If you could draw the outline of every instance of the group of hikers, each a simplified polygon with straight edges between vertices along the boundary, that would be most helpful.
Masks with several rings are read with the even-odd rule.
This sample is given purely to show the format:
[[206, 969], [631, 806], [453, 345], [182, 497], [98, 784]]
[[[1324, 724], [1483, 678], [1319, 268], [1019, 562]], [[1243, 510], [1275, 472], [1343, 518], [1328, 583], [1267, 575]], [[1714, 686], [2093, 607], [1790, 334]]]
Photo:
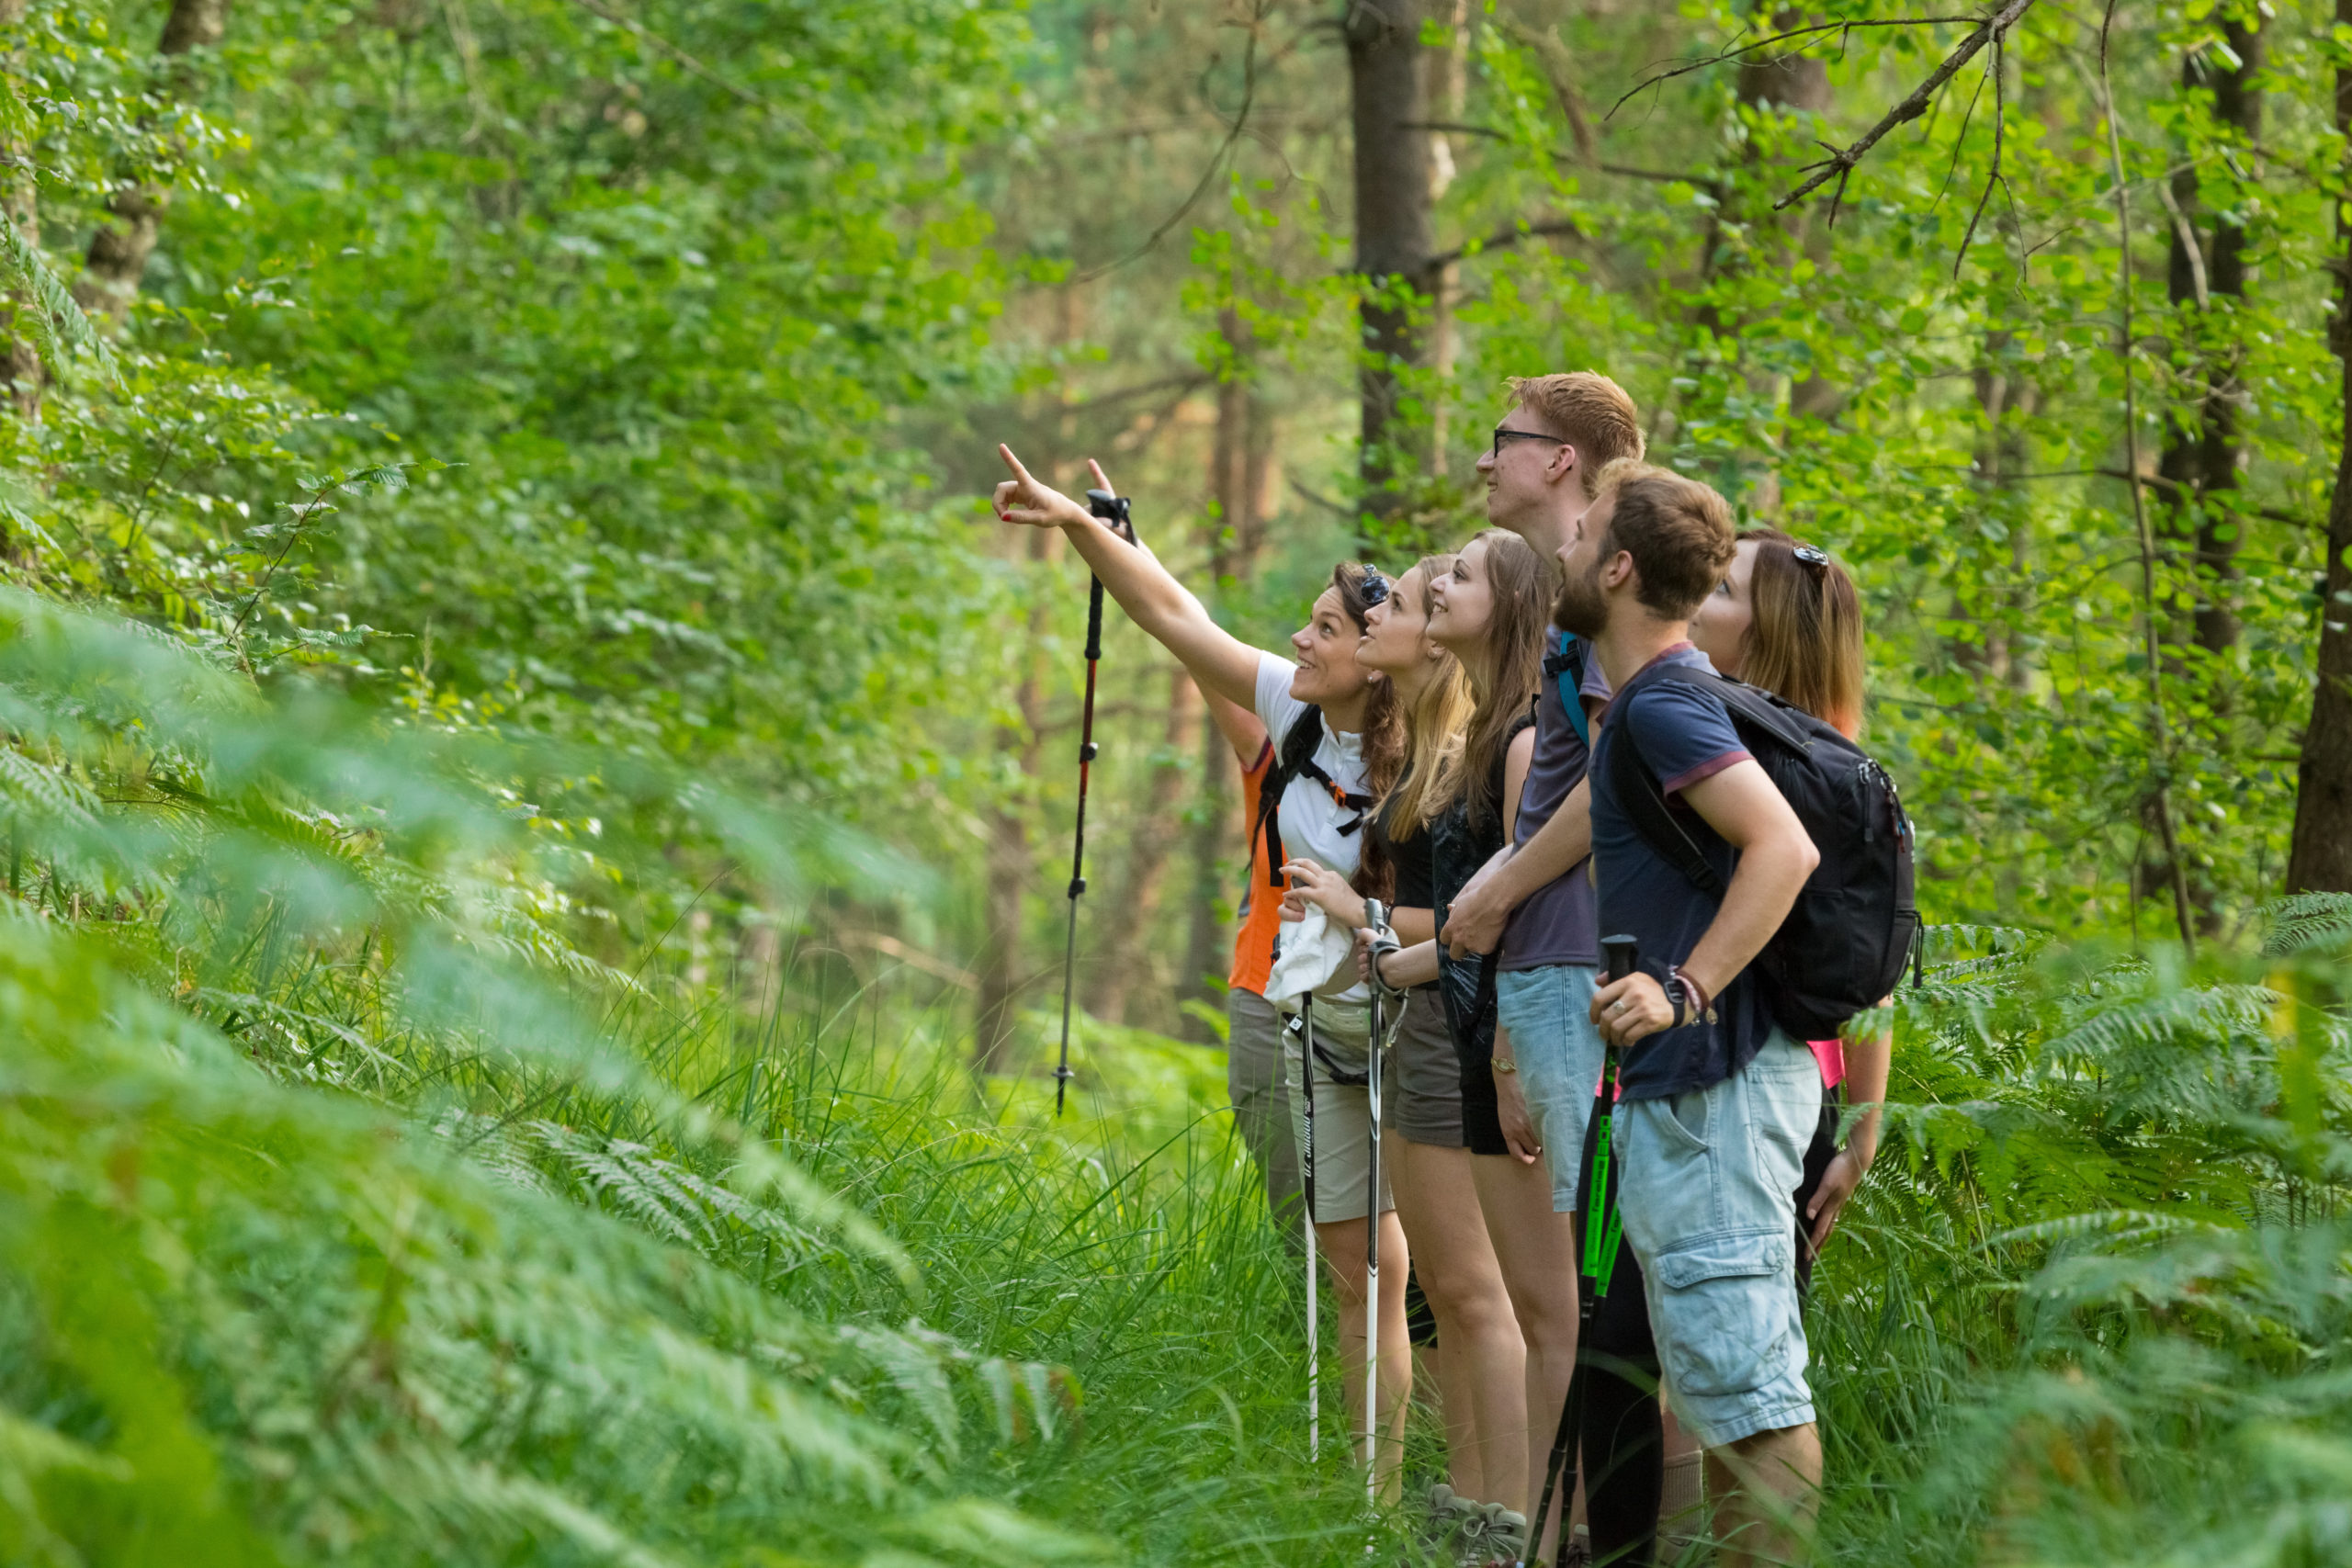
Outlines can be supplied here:
[[[994, 493], [1001, 519], [1062, 530], [1112, 597], [1190, 670], [1242, 764], [1253, 849], [1227, 1002], [1232, 1103], [1277, 1212], [1306, 1216], [1339, 1307], [1342, 1380], [1379, 1495], [1396, 1501], [1414, 1353], [1406, 1262], [1428, 1305], [1447, 1472], [1426, 1496], [1430, 1538], [1460, 1562], [1654, 1562], [1662, 1525], [1698, 1499], [1665, 1504], [1667, 1474], [1702, 1452], [1710, 1533], [1725, 1565], [1798, 1561], [1822, 1472], [1800, 1303], [1812, 1260], [1872, 1161], [1891, 1041], [1882, 1027], [1840, 1042], [1797, 997], [1807, 981], [1758, 960], [1832, 863], [1747, 739], [1785, 713], [1837, 744], [1861, 726], [1862, 626], [1854, 584], [1826, 554], [1772, 529], [1736, 530], [1724, 499], [1699, 481], [1648, 464], [1635, 405], [1607, 376], [1579, 371], [1519, 379], [1479, 468], [1491, 526], [1392, 577], [1368, 563], [1340, 563], [1285, 654], [1238, 640], [1151, 554], [1021, 467]], [[1551, 1498], [1563, 1441], [1582, 1496]]]

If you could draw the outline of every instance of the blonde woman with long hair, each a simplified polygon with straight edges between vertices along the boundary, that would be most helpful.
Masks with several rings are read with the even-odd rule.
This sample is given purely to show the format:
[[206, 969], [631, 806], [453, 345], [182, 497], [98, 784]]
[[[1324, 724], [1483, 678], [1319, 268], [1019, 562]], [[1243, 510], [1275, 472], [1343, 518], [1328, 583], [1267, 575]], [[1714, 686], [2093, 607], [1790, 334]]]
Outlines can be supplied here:
[[[1419, 1280], [1436, 1321], [1437, 1383], [1448, 1439], [1447, 1479], [1430, 1489], [1431, 1524], [1465, 1551], [1487, 1553], [1489, 1501], [1512, 1502], [1520, 1485], [1523, 1355], [1510, 1300], [1481, 1217], [1465, 1119], [1463, 1071], [1434, 973], [1408, 992], [1384, 1077], [1384, 1156]], [[1433, 827], [1453, 803], [1475, 696], [1471, 681], [1457, 655], [1430, 639], [1431, 589], [1455, 569], [1454, 557], [1433, 555], [1398, 578], [1386, 602], [1370, 614], [1357, 660], [1389, 682], [1405, 721], [1406, 765], [1373, 813], [1364, 863], [1393, 887], [1391, 926], [1404, 942], [1424, 944], [1434, 936], [1438, 904]], [[1363, 926], [1366, 913], [1359, 888], [1321, 868], [1302, 863], [1290, 866], [1295, 903], [1312, 902], [1351, 929]]]

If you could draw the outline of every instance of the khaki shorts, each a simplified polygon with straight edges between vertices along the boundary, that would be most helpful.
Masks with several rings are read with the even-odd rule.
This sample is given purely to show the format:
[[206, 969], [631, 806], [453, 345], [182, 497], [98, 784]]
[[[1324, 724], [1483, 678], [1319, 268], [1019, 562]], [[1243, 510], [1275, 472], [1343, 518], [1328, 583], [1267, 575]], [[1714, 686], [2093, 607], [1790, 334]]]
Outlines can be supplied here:
[[[1304, 1048], [1300, 1031], [1284, 1029], [1283, 1058], [1303, 1187], [1312, 1194], [1314, 1221], [1323, 1224], [1366, 1217], [1371, 1150], [1368, 1089], [1363, 1084], [1344, 1085], [1333, 1079], [1331, 1063], [1349, 1076], [1364, 1077], [1369, 1060], [1363, 1012], [1335, 1009], [1326, 1004], [1315, 1009], [1317, 1052], [1310, 1094], [1300, 1093]], [[1378, 1199], [1381, 1213], [1395, 1209], [1385, 1163]]]
[[1451, 1036], [1442, 996], [1435, 987], [1413, 988], [1406, 997], [1403, 1015], [1384, 1055], [1384, 1128], [1419, 1145], [1453, 1148], [1465, 1147], [1462, 1064]]

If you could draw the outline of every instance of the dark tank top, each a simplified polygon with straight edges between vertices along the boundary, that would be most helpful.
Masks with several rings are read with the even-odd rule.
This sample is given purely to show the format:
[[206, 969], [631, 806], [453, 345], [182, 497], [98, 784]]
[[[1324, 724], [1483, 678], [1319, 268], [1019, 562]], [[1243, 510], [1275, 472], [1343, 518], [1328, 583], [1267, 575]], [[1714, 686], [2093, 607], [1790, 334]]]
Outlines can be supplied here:
[[[1505, 842], [1502, 805], [1509, 751], [1515, 738], [1535, 721], [1524, 713], [1512, 723], [1487, 777], [1476, 782], [1479, 794], [1475, 813], [1467, 792], [1435, 820], [1428, 829], [1432, 886], [1441, 938], [1453, 898]], [[1454, 960], [1441, 947], [1441, 978], [1457, 1050], [1467, 1061], [1481, 1060], [1493, 1050], [1493, 956]]]

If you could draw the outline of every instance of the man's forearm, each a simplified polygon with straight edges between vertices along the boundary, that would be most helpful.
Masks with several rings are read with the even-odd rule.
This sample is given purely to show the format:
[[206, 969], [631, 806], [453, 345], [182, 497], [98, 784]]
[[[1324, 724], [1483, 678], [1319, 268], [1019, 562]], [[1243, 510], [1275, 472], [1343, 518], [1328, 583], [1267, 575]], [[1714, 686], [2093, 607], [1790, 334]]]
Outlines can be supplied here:
[[1493, 897], [1503, 898], [1507, 908], [1515, 908], [1532, 896], [1570, 872], [1589, 855], [1591, 845], [1589, 784], [1581, 782], [1555, 813], [1524, 845], [1519, 846], [1495, 872]]
[[1744, 852], [1713, 921], [1680, 966], [1712, 998], [1717, 997], [1750, 964], [1782, 924], [1816, 862], [1808, 841], [1799, 839], [1794, 841], [1769, 840], [1750, 845]]

